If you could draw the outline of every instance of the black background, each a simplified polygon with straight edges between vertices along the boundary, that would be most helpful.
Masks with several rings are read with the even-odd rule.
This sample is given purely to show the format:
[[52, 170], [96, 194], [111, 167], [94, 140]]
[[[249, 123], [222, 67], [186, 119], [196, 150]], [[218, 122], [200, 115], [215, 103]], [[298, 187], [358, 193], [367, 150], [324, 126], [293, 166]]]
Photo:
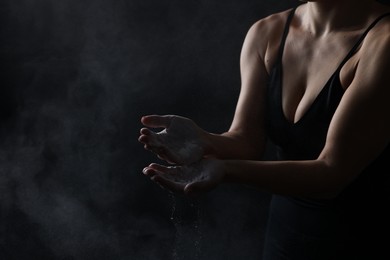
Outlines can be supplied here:
[[112, 0], [0, 0], [0, 116], [0, 259], [127, 259], [131, 260], [194, 259], [260, 259], [268, 199], [269, 195], [248, 187], [236, 185], [223, 185], [195, 200], [168, 194], [141, 174], [142, 168], [151, 162], [159, 162], [155, 156], [145, 151], [137, 141], [141, 116], [152, 113], [165, 114], [177, 114], [191, 118], [206, 130], [217, 133], [227, 130], [231, 121], [240, 87], [239, 56], [246, 32], [254, 22], [272, 13], [292, 7], [300, 2], [292, 0], [230, 0], [226, 1], [206, 0]]

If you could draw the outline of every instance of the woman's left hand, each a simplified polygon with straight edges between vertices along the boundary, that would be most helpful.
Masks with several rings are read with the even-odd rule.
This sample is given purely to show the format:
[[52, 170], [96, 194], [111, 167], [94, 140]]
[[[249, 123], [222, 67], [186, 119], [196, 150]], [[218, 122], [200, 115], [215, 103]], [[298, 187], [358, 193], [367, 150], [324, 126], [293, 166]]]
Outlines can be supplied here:
[[182, 193], [191, 196], [211, 190], [221, 183], [224, 177], [225, 173], [222, 161], [214, 159], [203, 159], [200, 161], [190, 165], [180, 166], [166, 166], [153, 163], [143, 169], [143, 173], [163, 188], [175, 193]]

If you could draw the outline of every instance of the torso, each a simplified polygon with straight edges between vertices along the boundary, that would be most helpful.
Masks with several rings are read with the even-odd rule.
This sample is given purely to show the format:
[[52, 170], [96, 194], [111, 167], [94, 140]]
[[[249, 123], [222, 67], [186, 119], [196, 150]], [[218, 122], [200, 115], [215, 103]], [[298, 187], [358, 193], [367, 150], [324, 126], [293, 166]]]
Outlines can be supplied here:
[[[283, 55], [283, 90], [282, 95], [283, 111], [287, 120], [293, 123], [298, 122], [310, 107], [315, 99], [321, 91], [327, 81], [350, 50], [359, 37], [373, 20], [384, 11], [372, 14], [368, 22], [359, 27], [352, 30], [329, 34], [325, 36], [316, 37], [302, 29], [300, 20], [301, 12], [299, 6], [292, 21], [286, 42]], [[346, 90], [352, 81], [361, 56], [360, 49], [344, 64], [340, 72], [340, 81], [344, 90]], [[268, 47], [265, 54], [266, 68], [269, 74], [274, 64], [279, 50], [280, 37], [274, 37], [269, 39]], [[281, 37], [289, 11], [286, 11], [275, 15], [271, 18], [275, 21], [269, 24], [274, 27], [275, 34]], [[379, 25], [373, 30], [380, 30]]]
[[[331, 119], [342, 97], [354, 79], [356, 70], [368, 53], [375, 51], [375, 43], [389, 25], [390, 15], [370, 30], [360, 46], [341, 68], [340, 72], [335, 73], [343, 60], [369, 25], [385, 11], [372, 14], [365, 24], [358, 29], [328, 35], [327, 37], [317, 38], [306, 35], [299, 25], [299, 8], [289, 28], [282, 57], [282, 63], [278, 62], [280, 43], [290, 10], [268, 18], [273, 21], [268, 23], [275, 27], [267, 29], [274, 32], [280, 37], [270, 38], [263, 56], [269, 76], [267, 87], [266, 110], [267, 133], [276, 148], [276, 160], [315, 160], [323, 148]], [[384, 212], [384, 205], [389, 205], [389, 163], [390, 147], [388, 146], [336, 199], [316, 199], [274, 195], [271, 201], [265, 249], [266, 259], [278, 259], [279, 254], [287, 259], [336, 259], [325, 255], [325, 253], [340, 255], [340, 259], [347, 259], [344, 253], [353, 258], [353, 252], [357, 256], [367, 253], [371, 258], [377, 249], [377, 238], [390, 231], [388, 210]], [[381, 245], [384, 250], [388, 247]]]

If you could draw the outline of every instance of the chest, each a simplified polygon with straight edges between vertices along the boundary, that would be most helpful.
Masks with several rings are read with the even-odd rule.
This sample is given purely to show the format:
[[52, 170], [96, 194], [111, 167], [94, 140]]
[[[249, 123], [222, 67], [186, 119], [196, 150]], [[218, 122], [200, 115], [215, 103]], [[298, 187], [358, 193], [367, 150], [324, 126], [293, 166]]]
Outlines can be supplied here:
[[[331, 36], [318, 39], [308, 36], [304, 36], [297, 33], [293, 34], [286, 39], [282, 60], [282, 66], [283, 70], [282, 79], [282, 106], [284, 114], [287, 120], [294, 123], [300, 120], [310, 108], [330, 78], [336, 73], [338, 73], [341, 85], [344, 90], [350, 85], [353, 80], [354, 76], [359, 60], [358, 51], [348, 57], [348, 54], [358, 38], [359, 33], [344, 34]], [[339, 66], [347, 56], [348, 58], [342, 66]], [[336, 71], [340, 68], [340, 72]]]

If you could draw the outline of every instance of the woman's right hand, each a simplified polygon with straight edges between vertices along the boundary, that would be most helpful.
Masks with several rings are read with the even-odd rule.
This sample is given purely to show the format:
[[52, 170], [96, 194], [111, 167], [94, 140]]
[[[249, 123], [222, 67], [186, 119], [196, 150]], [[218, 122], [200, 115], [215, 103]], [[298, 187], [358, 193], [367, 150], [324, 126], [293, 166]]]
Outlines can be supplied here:
[[211, 190], [223, 182], [226, 174], [225, 167], [223, 161], [215, 159], [203, 159], [191, 165], [177, 166], [166, 166], [153, 163], [143, 169], [143, 173], [163, 188], [171, 192], [192, 196], [206, 192]]
[[[204, 136], [205, 132], [200, 128], [191, 120], [184, 117], [173, 115], [149, 115], [141, 118], [141, 123], [147, 127], [140, 130], [140, 134], [139, 141], [144, 144], [144, 148], [155, 153], [159, 158], [172, 164], [187, 165], [197, 162], [203, 158], [205, 149], [205, 140]], [[164, 129], [156, 133], [148, 128], [163, 128]]]

